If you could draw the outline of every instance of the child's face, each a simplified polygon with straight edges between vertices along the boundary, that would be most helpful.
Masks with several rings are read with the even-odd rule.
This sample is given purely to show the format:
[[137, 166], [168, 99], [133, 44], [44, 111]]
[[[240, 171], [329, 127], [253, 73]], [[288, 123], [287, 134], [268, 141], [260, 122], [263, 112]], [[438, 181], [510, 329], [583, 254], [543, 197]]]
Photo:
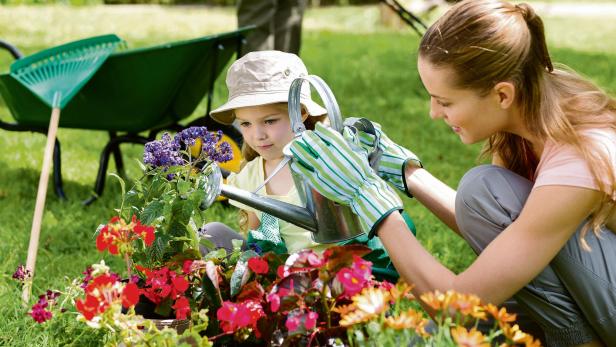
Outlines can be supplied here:
[[294, 135], [291, 128], [288, 112], [285, 107], [275, 104], [266, 105], [245, 107], [236, 109], [235, 113], [244, 141], [261, 156], [266, 160], [279, 159], [283, 157], [283, 147], [293, 139]]

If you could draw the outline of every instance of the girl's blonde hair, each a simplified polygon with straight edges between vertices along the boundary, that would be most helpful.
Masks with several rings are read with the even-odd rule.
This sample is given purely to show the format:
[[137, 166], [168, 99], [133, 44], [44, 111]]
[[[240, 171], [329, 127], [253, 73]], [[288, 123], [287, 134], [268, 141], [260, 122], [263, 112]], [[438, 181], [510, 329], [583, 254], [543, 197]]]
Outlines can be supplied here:
[[[240, 166], [241, 169], [249, 162], [260, 155], [253, 149], [244, 141], [241, 148], [242, 160]], [[307, 130], [314, 130], [317, 122], [323, 122], [327, 117], [327, 115], [316, 116], [312, 116], [308, 115], [304, 121], [304, 124]], [[248, 216], [245, 210], [240, 210], [239, 215], [239, 230], [245, 233], [248, 231]], [[276, 103], [275, 106], [280, 109], [287, 113], [288, 113], [288, 103]], [[302, 105], [302, 114], [306, 114], [306, 110]]]
[[[616, 101], [595, 85], [564, 66], [560, 65], [554, 68], [547, 47], [542, 20], [529, 5], [523, 3], [516, 5], [500, 0], [465, 0], [455, 5], [426, 32], [420, 44], [419, 55], [438, 67], [446, 67], [454, 71], [454, 87], [475, 90], [484, 96], [500, 81], [511, 81], [516, 89], [516, 101], [520, 109], [526, 127], [536, 138], [573, 145], [588, 163], [594, 179], [600, 190], [606, 193], [581, 233], [581, 244], [589, 249], [584, 237], [590, 228], [596, 235], [614, 211], [614, 198], [616, 191], [616, 179], [612, 162], [605, 151], [600, 148], [585, 134], [584, 130], [601, 128], [616, 131]], [[511, 133], [499, 132], [489, 138], [482, 152], [483, 156], [498, 155], [508, 169], [532, 180], [539, 160], [534, 154], [529, 141]]]

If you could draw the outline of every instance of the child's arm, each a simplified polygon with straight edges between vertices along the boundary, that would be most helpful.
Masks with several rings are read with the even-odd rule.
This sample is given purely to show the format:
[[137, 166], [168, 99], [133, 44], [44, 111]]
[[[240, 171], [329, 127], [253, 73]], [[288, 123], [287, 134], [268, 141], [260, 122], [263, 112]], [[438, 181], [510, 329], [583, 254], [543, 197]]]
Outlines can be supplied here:
[[260, 222], [255, 213], [253, 212], [245, 212], [247, 213], [248, 223], [247, 222], [249, 230], [254, 230], [258, 228], [260, 224]]

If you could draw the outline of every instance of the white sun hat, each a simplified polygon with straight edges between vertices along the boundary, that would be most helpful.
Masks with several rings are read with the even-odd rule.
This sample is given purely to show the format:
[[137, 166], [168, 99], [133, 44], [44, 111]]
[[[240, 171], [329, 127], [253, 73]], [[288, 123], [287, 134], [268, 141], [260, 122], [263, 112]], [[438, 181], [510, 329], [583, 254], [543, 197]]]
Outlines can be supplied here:
[[[227, 72], [226, 83], [229, 93], [228, 102], [210, 112], [210, 116], [219, 123], [226, 124], [232, 124], [235, 118], [233, 111], [238, 108], [252, 106], [257, 106], [276, 103], [288, 102], [288, 95], [291, 84], [296, 78], [307, 76], [308, 72], [303, 62], [297, 55], [278, 51], [255, 51], [247, 54], [233, 63]], [[309, 83], [303, 83], [300, 97], [300, 102], [310, 116], [320, 116], [326, 114], [326, 110], [311, 99]]]

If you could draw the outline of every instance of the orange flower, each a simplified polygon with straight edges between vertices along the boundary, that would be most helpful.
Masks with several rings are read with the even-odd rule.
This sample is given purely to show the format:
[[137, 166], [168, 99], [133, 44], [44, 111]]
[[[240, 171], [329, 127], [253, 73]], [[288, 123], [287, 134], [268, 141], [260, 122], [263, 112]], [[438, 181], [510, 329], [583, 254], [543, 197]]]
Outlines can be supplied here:
[[356, 310], [345, 315], [340, 319], [339, 324], [344, 327], [350, 326], [368, 321], [376, 317], [376, 315], [367, 313], [361, 310]]
[[490, 347], [485, 336], [474, 328], [472, 328], [469, 332], [466, 328], [459, 326], [451, 329], [451, 334], [454, 340], [459, 346], [464, 347]]
[[540, 340], [535, 340], [532, 336], [520, 330], [517, 324], [512, 326], [509, 324], [505, 324], [500, 328], [502, 328], [503, 334], [507, 339], [515, 344], [523, 344], [527, 347], [534, 347], [541, 346]]
[[331, 311], [338, 313], [342, 316], [344, 316], [356, 310], [356, 307], [352, 304], [348, 304], [350, 305], [346, 305], [336, 306], [331, 309]]
[[413, 287], [412, 285], [409, 285], [404, 282], [400, 282], [393, 286], [390, 290], [391, 297], [393, 301], [398, 301], [405, 298], [411, 300], [415, 299], [411, 291]]
[[471, 316], [478, 319], [485, 319], [486, 315], [481, 305], [480, 300], [476, 295], [470, 294], [458, 294], [454, 296], [453, 295], [450, 307], [467, 316]]
[[429, 306], [435, 310], [440, 311], [438, 310], [443, 310], [449, 308], [451, 303], [456, 300], [459, 294], [454, 291], [450, 290], [445, 293], [441, 293], [441, 292], [437, 290], [433, 292], [428, 292], [421, 295], [420, 298], [423, 301]]
[[499, 324], [502, 327], [508, 323], [514, 322], [516, 318], [516, 314], [509, 314], [504, 307], [500, 308], [500, 311], [495, 305], [491, 304], [488, 304], [484, 307], [486, 312], [490, 313]]
[[352, 297], [353, 302], [356, 307], [360, 310], [372, 315], [377, 315], [383, 312], [389, 308], [390, 293], [387, 291], [375, 288], [364, 288], [361, 293]]
[[385, 322], [386, 326], [397, 330], [406, 329], [413, 329], [420, 335], [424, 337], [430, 336], [425, 330], [425, 328], [428, 323], [428, 319], [424, 318], [423, 314], [412, 309], [405, 312], [401, 312], [398, 316], [392, 316], [385, 318]]

